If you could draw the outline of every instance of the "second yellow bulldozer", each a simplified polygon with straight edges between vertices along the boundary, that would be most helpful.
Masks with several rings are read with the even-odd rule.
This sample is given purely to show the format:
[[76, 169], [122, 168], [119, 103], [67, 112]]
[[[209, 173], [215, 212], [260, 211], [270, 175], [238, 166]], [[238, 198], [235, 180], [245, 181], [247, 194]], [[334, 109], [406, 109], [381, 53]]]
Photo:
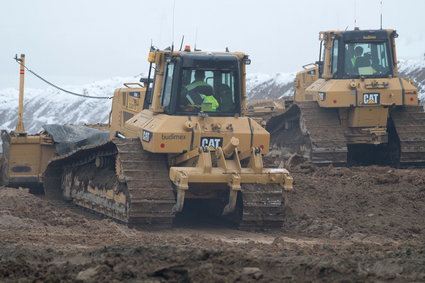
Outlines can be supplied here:
[[[271, 133], [273, 151], [279, 155], [298, 154], [318, 165], [333, 165], [337, 166], [379, 164], [398, 166], [425, 166], [425, 114], [418, 98], [418, 91], [410, 79], [400, 77], [398, 70], [395, 41], [398, 35], [395, 30], [364, 30], [356, 29], [348, 31], [330, 31], [320, 32], [320, 59], [311, 67], [306, 67], [296, 75], [294, 96], [283, 102], [285, 110], [274, 114], [272, 118], [267, 117], [266, 127]], [[252, 116], [264, 116], [253, 108]]]

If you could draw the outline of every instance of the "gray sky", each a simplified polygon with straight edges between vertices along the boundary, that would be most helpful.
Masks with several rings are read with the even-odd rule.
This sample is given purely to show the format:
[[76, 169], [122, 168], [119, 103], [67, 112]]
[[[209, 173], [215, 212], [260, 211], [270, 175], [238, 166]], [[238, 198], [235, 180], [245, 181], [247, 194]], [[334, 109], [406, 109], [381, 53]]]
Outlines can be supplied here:
[[[173, 9], [174, 4], [174, 47], [178, 48], [183, 34], [186, 43], [193, 47], [196, 39], [198, 49], [212, 51], [224, 51], [226, 46], [232, 51], [243, 51], [251, 56], [252, 64], [247, 71], [271, 74], [278, 72], [295, 72], [303, 65], [318, 60], [318, 31], [353, 28], [355, 18], [360, 29], [379, 29], [380, 0], [322, 0], [318, 1], [224, 0], [157, 0], [153, 1], [135, 0], [18, 0], [0, 0], [0, 89], [8, 87], [18, 87], [18, 66], [12, 59], [16, 53], [26, 53], [28, 66], [45, 77], [60, 85], [88, 83], [97, 79], [106, 79], [117, 76], [132, 76], [147, 71], [147, 55], [151, 41], [159, 48], [170, 46], [173, 38]], [[423, 57], [425, 52], [425, 0], [383, 0], [383, 28], [395, 28], [400, 35], [398, 41], [398, 58]], [[45, 85], [28, 74], [25, 87], [39, 87]]]

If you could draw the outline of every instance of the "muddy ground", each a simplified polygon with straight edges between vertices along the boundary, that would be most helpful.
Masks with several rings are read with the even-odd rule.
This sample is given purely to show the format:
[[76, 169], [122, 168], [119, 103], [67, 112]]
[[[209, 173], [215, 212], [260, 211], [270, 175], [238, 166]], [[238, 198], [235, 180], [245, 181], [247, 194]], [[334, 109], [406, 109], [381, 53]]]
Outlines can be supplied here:
[[255, 232], [238, 231], [215, 223], [200, 223], [180, 226], [164, 231], [145, 231], [130, 229], [116, 222], [93, 215], [67, 204], [50, 201], [31, 194], [25, 189], [0, 188], [0, 282], [76, 282], [81, 281], [104, 282], [125, 281], [132, 282], [249, 282], [253, 281], [268, 282], [304, 281], [325, 282], [425, 282], [425, 169], [395, 169], [387, 167], [319, 168], [304, 163], [291, 170], [295, 180], [295, 190], [288, 195], [289, 206], [286, 212], [285, 226], [281, 231]]

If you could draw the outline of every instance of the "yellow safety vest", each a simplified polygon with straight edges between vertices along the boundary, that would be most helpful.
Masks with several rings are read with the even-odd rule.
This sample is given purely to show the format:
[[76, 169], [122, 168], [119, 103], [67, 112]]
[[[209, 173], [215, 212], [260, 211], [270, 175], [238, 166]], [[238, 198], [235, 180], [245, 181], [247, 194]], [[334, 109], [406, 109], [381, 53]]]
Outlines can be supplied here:
[[[219, 104], [215, 97], [211, 95], [201, 94], [200, 94], [203, 100], [203, 103], [210, 103], [211, 105], [211, 112], [215, 112], [219, 106]], [[194, 89], [199, 86], [206, 86], [211, 87], [208, 83], [201, 81], [196, 81], [184, 87], [186, 88], [188, 92]], [[192, 103], [193, 100], [187, 95], [188, 100]]]
[[211, 105], [211, 111], [213, 112], [217, 111], [217, 109], [219, 106], [219, 104], [215, 97], [211, 95], [209, 96], [201, 94], [201, 95], [203, 98], [203, 102], [206, 103], [210, 103]]
[[203, 81], [196, 81], [184, 87], [189, 91], [190, 91], [199, 86], [207, 86], [212, 87], [209, 84]]

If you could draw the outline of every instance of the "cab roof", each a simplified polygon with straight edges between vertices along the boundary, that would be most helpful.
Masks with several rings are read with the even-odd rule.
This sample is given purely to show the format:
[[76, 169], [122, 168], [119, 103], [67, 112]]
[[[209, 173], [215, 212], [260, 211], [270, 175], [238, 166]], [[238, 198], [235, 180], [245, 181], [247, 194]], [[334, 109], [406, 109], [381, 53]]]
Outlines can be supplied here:
[[183, 63], [183, 67], [204, 68], [213, 68], [230, 69], [234, 69], [238, 68], [238, 58], [236, 55], [229, 53], [230, 54], [216, 53], [194, 53], [182, 52], [178, 54], [178, 57], [182, 58]]

